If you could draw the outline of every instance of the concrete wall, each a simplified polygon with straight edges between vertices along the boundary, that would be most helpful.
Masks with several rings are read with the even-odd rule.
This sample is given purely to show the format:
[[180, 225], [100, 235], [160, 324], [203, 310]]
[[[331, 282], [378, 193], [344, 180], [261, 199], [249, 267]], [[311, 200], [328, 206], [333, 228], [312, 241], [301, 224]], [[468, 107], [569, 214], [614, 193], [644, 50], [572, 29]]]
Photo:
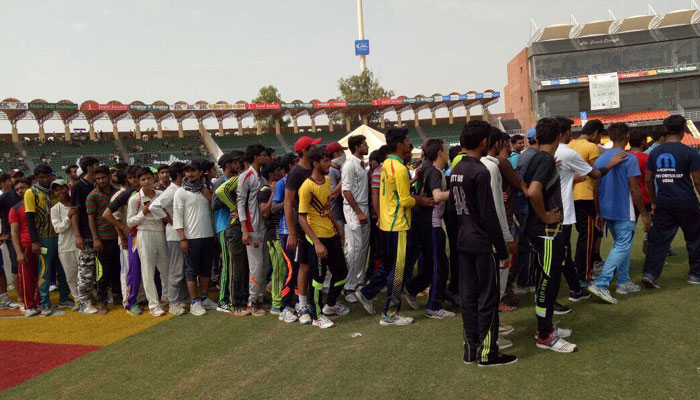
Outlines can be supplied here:
[[529, 85], [529, 64], [527, 56], [527, 48], [523, 48], [507, 65], [508, 82], [505, 88], [505, 109], [506, 113], [512, 113], [515, 119], [519, 120], [524, 130], [526, 130], [535, 125], [535, 116], [532, 110], [532, 97]]

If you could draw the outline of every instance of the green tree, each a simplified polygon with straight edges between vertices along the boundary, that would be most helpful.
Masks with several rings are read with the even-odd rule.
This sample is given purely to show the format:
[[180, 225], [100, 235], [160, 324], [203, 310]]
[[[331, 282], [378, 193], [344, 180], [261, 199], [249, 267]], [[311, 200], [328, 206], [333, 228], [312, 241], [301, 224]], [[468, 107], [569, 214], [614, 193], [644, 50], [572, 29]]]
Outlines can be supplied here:
[[[278, 89], [273, 85], [267, 85], [269, 86], [264, 86], [259, 89], [258, 96], [250, 101], [253, 103], [278, 103], [282, 102], [281, 96]], [[261, 120], [263, 126], [270, 129], [274, 129], [275, 125], [274, 117], [266, 117]], [[284, 118], [280, 120], [280, 125], [284, 127], [288, 126], [290, 122], [290, 118]]]
[[[393, 97], [395, 94], [393, 90], [387, 90], [380, 85], [379, 81], [368, 68], [358, 75], [353, 75], [346, 78], [340, 78], [338, 81], [338, 88], [341, 94], [341, 98], [347, 101], [372, 100]], [[357, 115], [351, 117], [351, 125], [359, 125], [361, 122], [361, 117]], [[375, 112], [369, 115], [368, 119], [373, 122], [379, 121], [379, 113]]]

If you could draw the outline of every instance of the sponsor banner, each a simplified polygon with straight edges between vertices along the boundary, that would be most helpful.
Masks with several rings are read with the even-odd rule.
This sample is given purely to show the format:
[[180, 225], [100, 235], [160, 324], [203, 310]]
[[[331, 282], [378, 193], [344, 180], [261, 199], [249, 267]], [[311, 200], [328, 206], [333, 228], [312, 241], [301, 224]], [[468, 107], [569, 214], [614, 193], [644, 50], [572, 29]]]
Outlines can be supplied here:
[[314, 108], [336, 108], [347, 107], [347, 102], [345, 101], [333, 101], [329, 102], [315, 102], [314, 104]]
[[28, 108], [31, 110], [78, 110], [78, 104], [70, 104], [48, 103], [28, 103]]
[[28, 108], [28, 103], [16, 102], [0, 102], [0, 109], [11, 110], [27, 110]]
[[245, 104], [209, 104], [208, 106], [208, 110], [244, 110], [245, 108]]
[[246, 107], [247, 110], [277, 110], [281, 109], [281, 104], [279, 103], [273, 103], [269, 104], [265, 103], [255, 103], [253, 104], [247, 104]]
[[143, 105], [135, 104], [133, 105], [129, 105], [129, 110], [134, 111], [167, 111], [170, 109], [168, 105], [161, 104], [155, 105], [141, 104]]
[[347, 102], [347, 104], [349, 107], [356, 106], [370, 106], [374, 103], [371, 101], [351, 101]]
[[369, 55], [370, 53], [370, 49], [369, 40], [365, 39], [366, 40], [355, 40], [355, 46], [354, 44], [355, 51], [355, 55]]
[[205, 111], [209, 110], [209, 104], [172, 104], [174, 105], [169, 105], [169, 109], [175, 111]]
[[541, 80], [541, 85], [544, 86], [550, 86], [552, 85], [552, 81], [550, 80], [543, 80], [542, 82]]
[[383, 106], [388, 105], [398, 105], [403, 104], [402, 99], [380, 99], [378, 100], [372, 100], [372, 105], [379, 105]]
[[621, 107], [620, 106], [619, 99], [619, 85], [618, 74], [614, 72], [607, 74], [603, 74], [589, 75], [589, 89], [591, 105], [591, 110], [601, 110]]
[[81, 109], [85, 111], [129, 111], [129, 104], [95, 104], [89, 103], [91, 104], [84, 104]]

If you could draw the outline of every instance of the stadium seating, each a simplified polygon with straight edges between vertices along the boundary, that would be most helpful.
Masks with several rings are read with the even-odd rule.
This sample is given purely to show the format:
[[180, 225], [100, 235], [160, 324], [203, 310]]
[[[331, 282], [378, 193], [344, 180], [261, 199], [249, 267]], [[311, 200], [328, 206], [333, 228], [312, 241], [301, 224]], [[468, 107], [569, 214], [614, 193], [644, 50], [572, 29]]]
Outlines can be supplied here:
[[182, 138], [177, 137], [153, 138], [146, 140], [141, 140], [133, 138], [125, 138], [121, 140], [129, 155], [134, 158], [134, 162], [141, 165], [153, 166], [160, 163], [166, 163], [172, 160], [209, 159], [210, 156], [203, 147], [200, 137], [193, 135], [189, 135]]
[[235, 135], [219, 136], [212, 136], [214, 140], [224, 153], [233, 150], [238, 150], [245, 151], [247, 146], [258, 143], [261, 144], [267, 148], [273, 148], [277, 154], [283, 154], [286, 152], [283, 146], [279, 141], [275, 134], [265, 133], [261, 135], [247, 134], [240, 136]]
[[[621, 122], [630, 123], [662, 120], [670, 116], [669, 112], [665, 110], [656, 110], [654, 111], [649, 111], [630, 113], [611, 114], [603, 115], [590, 115], [588, 120], [597, 119], [605, 124], [609, 124]], [[574, 126], [582, 126], [580, 117], [574, 117]]]
[[85, 156], [91, 156], [96, 158], [102, 163], [108, 165], [114, 165], [122, 156], [114, 141], [108, 140], [101, 140], [97, 142], [93, 142], [88, 140], [68, 142], [55, 140], [54, 142], [50, 140], [43, 143], [35, 141], [24, 141], [23, 146], [28, 156], [36, 165], [45, 164], [51, 165], [55, 170], [62, 170], [69, 165], [76, 164], [79, 158]]
[[420, 126], [427, 138], [439, 138], [443, 139], [448, 147], [459, 144], [459, 138], [462, 126], [464, 126], [460, 124], [440, 124], [436, 125], [430, 125]]

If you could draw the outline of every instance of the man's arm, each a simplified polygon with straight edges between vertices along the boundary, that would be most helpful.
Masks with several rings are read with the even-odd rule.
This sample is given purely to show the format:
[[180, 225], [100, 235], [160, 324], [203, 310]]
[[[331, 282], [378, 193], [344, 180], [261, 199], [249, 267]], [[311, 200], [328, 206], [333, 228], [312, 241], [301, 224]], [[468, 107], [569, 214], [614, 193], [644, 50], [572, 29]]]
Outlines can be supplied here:
[[645, 232], [649, 232], [650, 224], [649, 217], [644, 206], [642, 195], [637, 180], [637, 176], [632, 177], [627, 178], [630, 191], [633, 202], [639, 212], [643, 222]]
[[173, 229], [175, 229], [179, 236], [180, 240], [180, 249], [184, 255], [188, 255], [189, 249], [189, 244], [184, 231], [184, 209], [185, 205], [183, 196], [179, 188], [174, 195], [173, 204]]
[[[603, 168], [599, 169], [594, 168], [586, 175], [596, 180], [601, 178], [606, 175], [608, 171], [624, 161], [629, 154], [625, 152], [619, 152], [612, 156], [610, 160], [606, 164]], [[578, 174], [582, 176], [579, 172], [577, 171]]]
[[326, 258], [328, 254], [325, 247], [320, 241], [313, 231], [308, 222], [306, 213], [299, 213], [299, 223], [302, 228], [304, 232], [311, 240], [314, 244], [314, 248], [318, 257], [321, 258]]
[[242, 237], [242, 242], [247, 246], [251, 244], [250, 233], [247, 226], [247, 214], [245, 211], [248, 206], [249, 185], [245, 179], [241, 182], [239, 182], [237, 189], [237, 208], [242, 212], [239, 212], [239, 219], [241, 223]]
[[56, 233], [61, 234], [65, 232], [71, 228], [71, 218], [67, 216], [63, 219], [61, 219], [59, 214], [59, 210], [57, 206], [51, 208], [50, 213], [51, 218], [51, 222], [53, 226]]
[[[508, 252], [500, 226], [500, 222], [497, 214], [491, 181], [491, 173], [487, 170], [486, 172], [477, 176], [475, 181], [476, 185], [475, 190], [476, 191], [479, 210], [479, 215], [482, 217], [491, 243], [496, 250], [497, 256], [499, 260], [504, 260], [508, 258]], [[498, 196], [502, 201], [502, 196]]]
[[[260, 191], [258, 199], [259, 207], [262, 217], [266, 219], [270, 218], [272, 214], [273, 199], [272, 192], [267, 197], [267, 194], [261, 195], [264, 192]], [[271, 192], [274, 188], [270, 186], [269, 191]], [[262, 199], [264, 201], [259, 201]]]
[[143, 222], [146, 217], [141, 210], [137, 211], [138, 205], [138, 197], [134, 196], [128, 201], [127, 214], [127, 226], [132, 227], [136, 226]]
[[12, 244], [15, 250], [18, 264], [25, 264], [26, 260], [24, 254], [21, 247], [20, 240], [19, 223], [15, 222], [11, 222], [11, 232]]
[[76, 247], [80, 250], [85, 250], [84, 242], [80, 231], [79, 223], [79, 219], [77, 211], [77, 207], [75, 207], [76, 211], [72, 216], [71, 218], [71, 222], [76, 238]]
[[40, 253], [41, 244], [39, 238], [38, 232], [36, 228], [36, 198], [32, 190], [28, 189], [25, 193], [24, 198], [25, 209], [25, 213], [27, 221], [27, 225], [30, 237], [32, 244], [32, 251], [36, 254]]
[[93, 212], [93, 214], [88, 214], [88, 220], [90, 229], [92, 236], [93, 242], [93, 246], [96, 252], [102, 252], [102, 244], [97, 231], [96, 220], [96, 216]]
[[413, 208], [416, 204], [416, 200], [410, 193], [410, 180], [407, 169], [404, 168], [399, 171], [395, 177], [396, 191], [397, 189], [399, 203], [405, 208]]
[[380, 214], [379, 189], [377, 188], [371, 188], [371, 201], [374, 212], [378, 217]]
[[561, 222], [561, 215], [558, 208], [554, 208], [548, 212], [545, 209], [543, 197], [543, 185], [538, 181], [534, 181], [529, 184], [528, 191], [528, 198], [533, 209], [540, 219], [545, 224], [552, 224]]
[[293, 205], [296, 192], [293, 190], [285, 188], [284, 207], [285, 218], [287, 223], [287, 228], [289, 233], [287, 243], [287, 250], [294, 250], [297, 245], [297, 234], [294, 219]]

